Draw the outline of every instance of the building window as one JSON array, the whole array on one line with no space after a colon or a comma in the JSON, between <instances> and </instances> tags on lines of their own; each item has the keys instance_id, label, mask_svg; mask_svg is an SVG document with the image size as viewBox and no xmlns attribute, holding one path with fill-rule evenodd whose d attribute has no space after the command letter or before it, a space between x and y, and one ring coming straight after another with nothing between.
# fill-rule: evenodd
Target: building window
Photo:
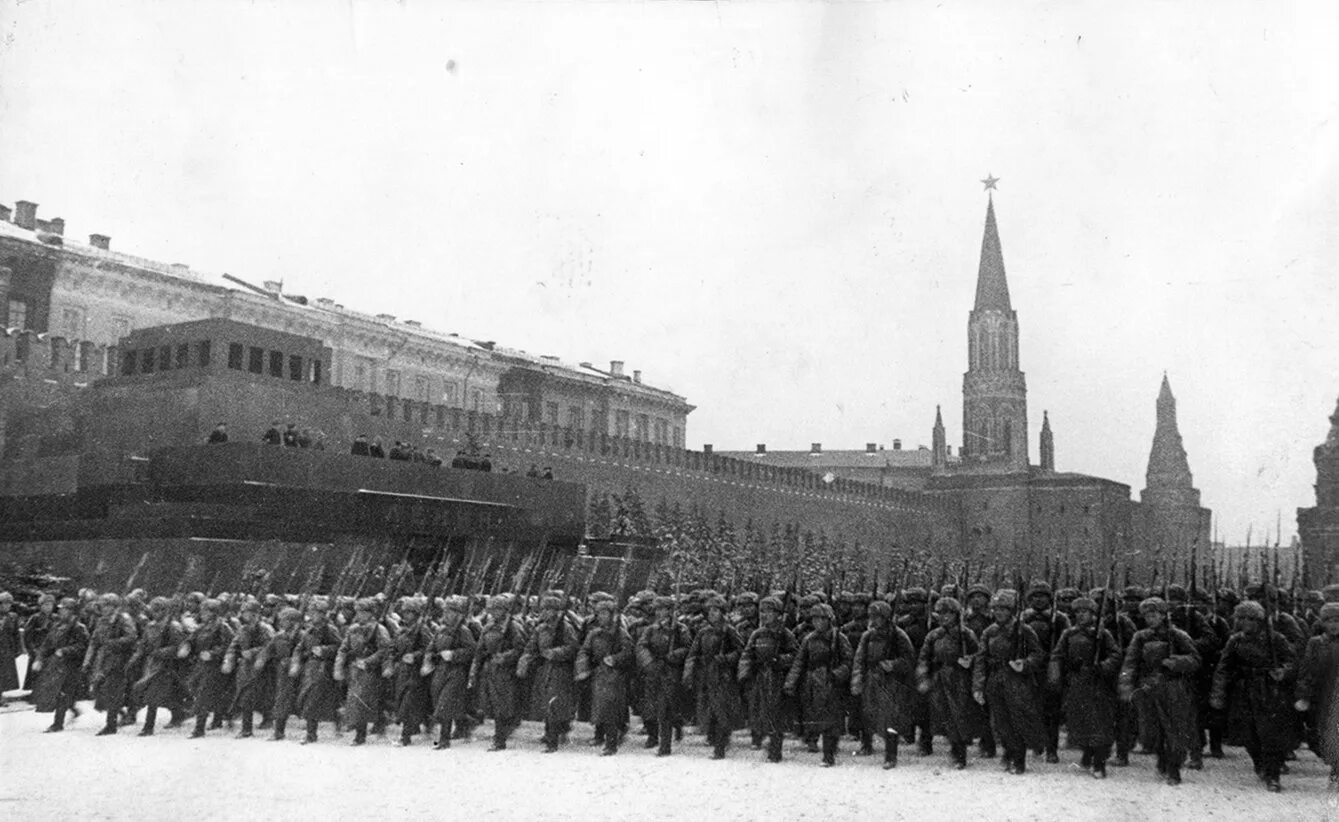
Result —
<instances>
[{"instance_id":1,"label":"building window","mask_svg":"<svg viewBox=\"0 0 1339 822\"><path fill-rule=\"evenodd\" d=\"M278 378L283 378L284 374L284 356L282 352L276 351L269 351L269 372L270 376Z\"/></svg>"},{"instance_id":2,"label":"building window","mask_svg":"<svg viewBox=\"0 0 1339 822\"><path fill-rule=\"evenodd\" d=\"M471 392L471 410L479 413L482 409L483 403L483 391L480 389L473 389Z\"/></svg>"},{"instance_id":3,"label":"building window","mask_svg":"<svg viewBox=\"0 0 1339 822\"><path fill-rule=\"evenodd\" d=\"M229 343L228 368L235 370L243 370L244 366L244 346L239 343Z\"/></svg>"},{"instance_id":4,"label":"building window","mask_svg":"<svg viewBox=\"0 0 1339 822\"><path fill-rule=\"evenodd\" d=\"M13 298L8 299L8 310L6 324L7 328L27 329L29 320L28 315L28 305L24 300Z\"/></svg>"},{"instance_id":5,"label":"building window","mask_svg":"<svg viewBox=\"0 0 1339 822\"><path fill-rule=\"evenodd\" d=\"M85 342L81 342L74 346L74 365L77 372L85 372L88 370L91 350L91 343Z\"/></svg>"},{"instance_id":6,"label":"building window","mask_svg":"<svg viewBox=\"0 0 1339 822\"><path fill-rule=\"evenodd\" d=\"M249 347L249 356L248 369L251 373L260 374L264 374L264 367L265 351L261 347Z\"/></svg>"},{"instance_id":7,"label":"building window","mask_svg":"<svg viewBox=\"0 0 1339 822\"><path fill-rule=\"evenodd\" d=\"M111 322L115 339L119 340L129 335L131 328L131 323L128 318L120 317L113 317Z\"/></svg>"},{"instance_id":8,"label":"building window","mask_svg":"<svg viewBox=\"0 0 1339 822\"><path fill-rule=\"evenodd\" d=\"M362 362L357 362L354 367L354 388L357 390L366 390L367 382L367 370L365 366Z\"/></svg>"},{"instance_id":9,"label":"building window","mask_svg":"<svg viewBox=\"0 0 1339 822\"><path fill-rule=\"evenodd\" d=\"M568 414L568 427L575 431L581 431L584 427L584 409L580 406L570 406Z\"/></svg>"},{"instance_id":10,"label":"building window","mask_svg":"<svg viewBox=\"0 0 1339 822\"><path fill-rule=\"evenodd\" d=\"M630 417L629 412L620 410L615 412L615 436L627 438L629 432L629 423Z\"/></svg>"},{"instance_id":11,"label":"building window","mask_svg":"<svg viewBox=\"0 0 1339 822\"><path fill-rule=\"evenodd\" d=\"M165 371L173 368L173 352L171 346L162 346L159 351L159 369Z\"/></svg>"},{"instance_id":12,"label":"building window","mask_svg":"<svg viewBox=\"0 0 1339 822\"><path fill-rule=\"evenodd\" d=\"M199 368L206 368L210 366L211 345L210 341L206 340L196 344L196 363ZM239 352L239 360L240 358L240 350Z\"/></svg>"},{"instance_id":13,"label":"building window","mask_svg":"<svg viewBox=\"0 0 1339 822\"><path fill-rule=\"evenodd\" d=\"M122 357L121 376L129 376L136 373L138 352L134 350L125 351Z\"/></svg>"},{"instance_id":14,"label":"building window","mask_svg":"<svg viewBox=\"0 0 1339 822\"><path fill-rule=\"evenodd\" d=\"M456 383L448 381L445 384L443 392L443 403L453 407L457 405L457 392L458 388Z\"/></svg>"},{"instance_id":15,"label":"building window","mask_svg":"<svg viewBox=\"0 0 1339 822\"><path fill-rule=\"evenodd\" d=\"M431 403L430 386L430 382L428 378L423 376L417 376L415 379L415 398L424 403Z\"/></svg>"},{"instance_id":16,"label":"building window","mask_svg":"<svg viewBox=\"0 0 1339 822\"><path fill-rule=\"evenodd\" d=\"M318 360L312 360L312 383L318 385L322 383L322 361Z\"/></svg>"},{"instance_id":17,"label":"building window","mask_svg":"<svg viewBox=\"0 0 1339 822\"><path fill-rule=\"evenodd\" d=\"M67 308L62 311L62 327L70 337L77 338L82 337L83 327L83 323L82 312L78 309Z\"/></svg>"},{"instance_id":18,"label":"building window","mask_svg":"<svg viewBox=\"0 0 1339 822\"><path fill-rule=\"evenodd\" d=\"M684 443L683 428L676 426L673 429L673 446L677 448L683 447Z\"/></svg>"},{"instance_id":19,"label":"building window","mask_svg":"<svg viewBox=\"0 0 1339 822\"><path fill-rule=\"evenodd\" d=\"M190 344L182 344L176 347L175 358L175 368L180 369L189 367L189 362Z\"/></svg>"},{"instance_id":20,"label":"building window","mask_svg":"<svg viewBox=\"0 0 1339 822\"><path fill-rule=\"evenodd\" d=\"M141 373L147 374L154 372L155 362L155 348L148 348L143 350L141 357Z\"/></svg>"},{"instance_id":21,"label":"building window","mask_svg":"<svg viewBox=\"0 0 1339 822\"><path fill-rule=\"evenodd\" d=\"M385 373L385 393L389 396L400 397L400 371L388 369Z\"/></svg>"},{"instance_id":22,"label":"building window","mask_svg":"<svg viewBox=\"0 0 1339 822\"><path fill-rule=\"evenodd\" d=\"M302 381L304 378L304 362L302 357L298 355L291 355L288 362L289 370L289 379L293 381Z\"/></svg>"},{"instance_id":23,"label":"building window","mask_svg":"<svg viewBox=\"0 0 1339 822\"><path fill-rule=\"evenodd\" d=\"M556 402L546 402L545 409L546 417L546 421L549 425L556 426L559 424L559 404Z\"/></svg>"},{"instance_id":24,"label":"building window","mask_svg":"<svg viewBox=\"0 0 1339 822\"><path fill-rule=\"evenodd\" d=\"M640 442L646 442L650 440L649 423L649 417L645 414L637 414L635 420L634 439Z\"/></svg>"}]
</instances>

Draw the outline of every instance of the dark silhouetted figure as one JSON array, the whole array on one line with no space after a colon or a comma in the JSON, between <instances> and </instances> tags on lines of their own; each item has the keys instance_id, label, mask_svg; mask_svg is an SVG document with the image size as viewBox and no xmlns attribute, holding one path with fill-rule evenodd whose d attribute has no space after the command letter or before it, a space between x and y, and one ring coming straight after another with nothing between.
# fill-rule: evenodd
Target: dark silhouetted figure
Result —
<instances>
[{"instance_id":1,"label":"dark silhouetted figure","mask_svg":"<svg viewBox=\"0 0 1339 822\"><path fill-rule=\"evenodd\" d=\"M279 422L276 420L272 422L271 426L264 434L262 438L262 442L269 445L281 445L283 440L283 436L279 428Z\"/></svg>"},{"instance_id":2,"label":"dark silhouetted figure","mask_svg":"<svg viewBox=\"0 0 1339 822\"><path fill-rule=\"evenodd\" d=\"M215 427L208 436L207 440L207 444L220 444L228 442L228 437L226 423L220 422Z\"/></svg>"}]
</instances>

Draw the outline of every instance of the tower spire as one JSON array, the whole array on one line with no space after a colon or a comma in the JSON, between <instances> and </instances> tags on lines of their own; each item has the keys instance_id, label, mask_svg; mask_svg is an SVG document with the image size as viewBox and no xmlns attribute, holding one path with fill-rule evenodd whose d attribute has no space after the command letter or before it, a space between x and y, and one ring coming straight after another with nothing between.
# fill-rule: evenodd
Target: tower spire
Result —
<instances>
[{"instance_id":1,"label":"tower spire","mask_svg":"<svg viewBox=\"0 0 1339 822\"><path fill-rule=\"evenodd\" d=\"M1193 480L1177 423L1176 402L1165 371L1156 404L1157 423L1146 475L1148 490L1188 490L1193 488Z\"/></svg>"},{"instance_id":2,"label":"tower spire","mask_svg":"<svg viewBox=\"0 0 1339 822\"><path fill-rule=\"evenodd\" d=\"M1040 438L1040 466L1043 471L1055 471L1053 434L1049 421L1048 412L1043 410L1043 423Z\"/></svg>"},{"instance_id":3,"label":"tower spire","mask_svg":"<svg viewBox=\"0 0 1339 822\"><path fill-rule=\"evenodd\" d=\"M978 277L974 310L978 311L991 309L1007 312L1012 311L1001 247L993 204L993 196L989 196L979 264Z\"/></svg>"},{"instance_id":4,"label":"tower spire","mask_svg":"<svg viewBox=\"0 0 1339 822\"><path fill-rule=\"evenodd\" d=\"M942 470L946 468L948 460L946 434L942 419L941 407L937 405L935 422L932 431L932 470Z\"/></svg>"}]
</instances>

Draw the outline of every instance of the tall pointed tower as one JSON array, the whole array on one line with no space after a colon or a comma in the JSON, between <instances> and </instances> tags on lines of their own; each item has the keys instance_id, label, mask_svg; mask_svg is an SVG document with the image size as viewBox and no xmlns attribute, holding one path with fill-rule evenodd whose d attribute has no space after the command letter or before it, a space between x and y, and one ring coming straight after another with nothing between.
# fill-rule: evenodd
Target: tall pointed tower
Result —
<instances>
[{"instance_id":1,"label":"tall pointed tower","mask_svg":"<svg viewBox=\"0 0 1339 822\"><path fill-rule=\"evenodd\" d=\"M1028 469L1028 444L1025 377L1019 366L1018 324L1016 314L1011 305L992 197L988 201L978 275L975 303L968 321L969 365L963 384L963 464L989 466L1004 472L1022 472Z\"/></svg>"},{"instance_id":2,"label":"tall pointed tower","mask_svg":"<svg viewBox=\"0 0 1339 822\"><path fill-rule=\"evenodd\" d=\"M1049 421L1048 413L1044 410L1043 415L1043 423L1040 436L1039 449L1040 468L1044 471L1054 471L1055 467L1053 434Z\"/></svg>"},{"instance_id":3,"label":"tall pointed tower","mask_svg":"<svg viewBox=\"0 0 1339 822\"><path fill-rule=\"evenodd\" d=\"M1210 510L1200 507L1200 491L1195 488L1177 423L1176 402L1165 373L1156 404L1157 422L1147 469L1147 487L1141 492L1141 547L1160 575L1179 578L1193 556L1203 563L1210 549Z\"/></svg>"},{"instance_id":4,"label":"tall pointed tower","mask_svg":"<svg viewBox=\"0 0 1339 822\"><path fill-rule=\"evenodd\" d=\"M1200 502L1200 492L1193 487L1193 480L1177 423L1176 402L1165 372L1156 404L1157 423L1146 474L1146 487L1140 496L1145 503L1198 506Z\"/></svg>"},{"instance_id":5,"label":"tall pointed tower","mask_svg":"<svg viewBox=\"0 0 1339 822\"><path fill-rule=\"evenodd\" d=\"M943 423L941 409L937 405L935 422L932 431L932 472L941 473L947 470L948 456L947 450L946 433Z\"/></svg>"}]
</instances>

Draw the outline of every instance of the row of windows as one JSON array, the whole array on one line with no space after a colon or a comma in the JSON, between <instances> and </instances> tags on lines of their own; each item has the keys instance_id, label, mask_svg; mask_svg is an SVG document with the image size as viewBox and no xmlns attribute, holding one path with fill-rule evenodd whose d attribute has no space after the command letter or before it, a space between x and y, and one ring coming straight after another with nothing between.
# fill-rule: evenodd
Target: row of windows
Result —
<instances>
[{"instance_id":1,"label":"row of windows","mask_svg":"<svg viewBox=\"0 0 1339 822\"><path fill-rule=\"evenodd\" d=\"M211 358L210 342L206 340L192 344L184 343L173 346L168 345L123 351L121 357L121 376L127 376L166 371L191 367L208 367Z\"/></svg>"},{"instance_id":2,"label":"row of windows","mask_svg":"<svg viewBox=\"0 0 1339 822\"><path fill-rule=\"evenodd\" d=\"M245 346L240 343L229 343L228 364L229 369L249 372L255 374L262 374L281 379L286 378L292 381L308 381L317 384L322 383L322 362L317 359L305 359L299 355L286 355L281 351L269 350L256 346Z\"/></svg>"}]
</instances>

